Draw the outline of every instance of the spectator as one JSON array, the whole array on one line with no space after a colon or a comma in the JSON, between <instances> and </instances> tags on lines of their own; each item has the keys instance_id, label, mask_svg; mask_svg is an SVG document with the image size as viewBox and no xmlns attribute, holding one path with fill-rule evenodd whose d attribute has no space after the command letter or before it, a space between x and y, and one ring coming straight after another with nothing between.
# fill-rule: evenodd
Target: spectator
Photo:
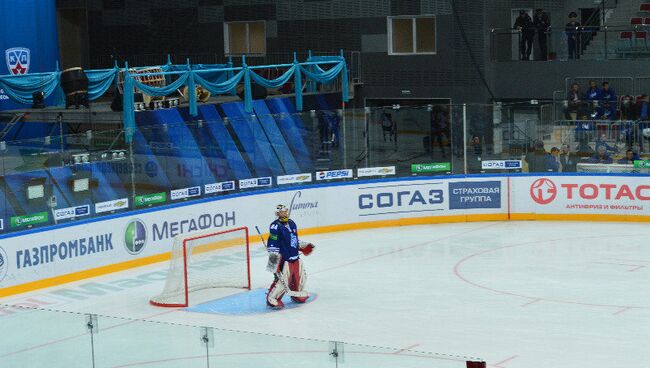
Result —
<instances>
[{"instance_id":1,"label":"spectator","mask_svg":"<svg viewBox=\"0 0 650 368\"><path fill-rule=\"evenodd\" d=\"M396 142L395 132L396 128L396 125L390 113L384 113L382 117L381 126L382 124L383 138L385 143L386 141L386 137L388 134L390 142L391 140L392 142L394 137Z\"/></svg>"},{"instance_id":2,"label":"spectator","mask_svg":"<svg viewBox=\"0 0 650 368\"><path fill-rule=\"evenodd\" d=\"M621 115L620 116L621 120L636 120L636 108L633 102L633 97L629 95L621 96L621 106L620 111Z\"/></svg>"},{"instance_id":3,"label":"spectator","mask_svg":"<svg viewBox=\"0 0 650 368\"><path fill-rule=\"evenodd\" d=\"M605 146L601 145L597 146L596 153L590 158L588 162L590 163L609 164L613 163L612 157L608 155Z\"/></svg>"},{"instance_id":4,"label":"spectator","mask_svg":"<svg viewBox=\"0 0 650 368\"><path fill-rule=\"evenodd\" d=\"M332 147L339 147L340 139L339 135L340 121L337 111L326 111L326 119L327 117L329 131L331 132L331 137Z\"/></svg>"},{"instance_id":5,"label":"spectator","mask_svg":"<svg viewBox=\"0 0 650 368\"><path fill-rule=\"evenodd\" d=\"M561 147L561 152L559 158L560 163L562 172L576 172L576 166L579 160L578 156L574 153L570 152L570 148L568 144L563 144Z\"/></svg>"},{"instance_id":6,"label":"spectator","mask_svg":"<svg viewBox=\"0 0 650 368\"><path fill-rule=\"evenodd\" d=\"M616 116L616 112L615 103L613 104L607 100L602 100L598 106L596 110L597 114L597 120L614 120Z\"/></svg>"},{"instance_id":7,"label":"spectator","mask_svg":"<svg viewBox=\"0 0 650 368\"><path fill-rule=\"evenodd\" d=\"M560 157L560 152L559 148L555 147L552 147L550 154L549 160L547 162L546 171L555 172L559 172L561 167Z\"/></svg>"},{"instance_id":8,"label":"spectator","mask_svg":"<svg viewBox=\"0 0 650 368\"><path fill-rule=\"evenodd\" d=\"M469 150L467 159L468 171L470 173L480 173L482 170L482 156L483 152L480 137L476 136L473 136L470 142Z\"/></svg>"},{"instance_id":9,"label":"spectator","mask_svg":"<svg viewBox=\"0 0 650 368\"><path fill-rule=\"evenodd\" d=\"M443 158L446 158L445 146L444 145L447 140L448 121L448 117L447 113L442 106L437 105L433 107L431 114L431 129L432 135L439 147L441 151Z\"/></svg>"},{"instance_id":10,"label":"spectator","mask_svg":"<svg viewBox=\"0 0 650 368\"><path fill-rule=\"evenodd\" d=\"M520 10L518 18L515 21L513 28L521 32L519 46L520 60L530 60L530 56L532 49L532 45L535 31L535 27L530 16L529 16L525 10Z\"/></svg>"},{"instance_id":11,"label":"spectator","mask_svg":"<svg viewBox=\"0 0 650 368\"><path fill-rule=\"evenodd\" d=\"M616 92L611 88L610 89L609 82L605 81L602 83L601 94L600 99L603 101L608 101L615 104L617 100Z\"/></svg>"},{"instance_id":12,"label":"spectator","mask_svg":"<svg viewBox=\"0 0 650 368\"><path fill-rule=\"evenodd\" d=\"M578 145L576 149L576 156L580 158L588 158L594 155L596 153L595 152L591 147L586 140L582 141L579 141Z\"/></svg>"},{"instance_id":13,"label":"spectator","mask_svg":"<svg viewBox=\"0 0 650 368\"><path fill-rule=\"evenodd\" d=\"M477 111L470 118L469 127L470 129L469 134L480 137L481 143L486 145L486 153L490 155L493 151L493 136L494 132L493 125L492 109L491 105L485 105L483 109L477 107Z\"/></svg>"},{"instance_id":14,"label":"spectator","mask_svg":"<svg viewBox=\"0 0 650 368\"><path fill-rule=\"evenodd\" d=\"M577 20L577 13L572 12L568 14L569 21L565 27L565 31L567 36L568 54L568 59L579 59L580 54L581 50L580 37L580 29L581 25Z\"/></svg>"},{"instance_id":15,"label":"spectator","mask_svg":"<svg viewBox=\"0 0 650 368\"><path fill-rule=\"evenodd\" d=\"M618 148L614 146L609 145L606 140L606 136L605 134L601 134L598 138L595 143L596 149L597 152L600 146L604 147L607 153L616 153L618 152Z\"/></svg>"},{"instance_id":16,"label":"spectator","mask_svg":"<svg viewBox=\"0 0 650 368\"><path fill-rule=\"evenodd\" d=\"M321 147L322 150L326 150L329 146L331 135L329 120L327 113L329 112L322 110L318 111L319 135Z\"/></svg>"},{"instance_id":17,"label":"spectator","mask_svg":"<svg viewBox=\"0 0 650 368\"><path fill-rule=\"evenodd\" d=\"M582 115L580 119L577 123L575 131L575 140L579 142L588 142L592 137L594 133L595 129L595 123L589 120L589 115Z\"/></svg>"},{"instance_id":18,"label":"spectator","mask_svg":"<svg viewBox=\"0 0 650 368\"><path fill-rule=\"evenodd\" d=\"M570 90L567 94L564 111L566 120L576 120L577 115L583 108L583 100L584 98L580 90L578 83L573 83Z\"/></svg>"},{"instance_id":19,"label":"spectator","mask_svg":"<svg viewBox=\"0 0 650 368\"><path fill-rule=\"evenodd\" d=\"M548 60L547 34L550 30L550 20L548 14L538 7L533 18L533 23L538 34L538 39L541 56L541 60L544 61Z\"/></svg>"},{"instance_id":20,"label":"spectator","mask_svg":"<svg viewBox=\"0 0 650 368\"><path fill-rule=\"evenodd\" d=\"M643 94L637 101L636 104L636 113L637 111L636 118L639 120L647 121L649 116L649 100L648 95Z\"/></svg>"},{"instance_id":21,"label":"spectator","mask_svg":"<svg viewBox=\"0 0 650 368\"><path fill-rule=\"evenodd\" d=\"M585 99L588 101L599 101L601 98L601 91L598 87L597 84L594 80L590 80L589 83L589 87L586 93L585 94Z\"/></svg>"},{"instance_id":22,"label":"spectator","mask_svg":"<svg viewBox=\"0 0 650 368\"><path fill-rule=\"evenodd\" d=\"M634 164L635 159L636 160L641 160L640 156L631 149L628 149L625 156L617 161L618 164Z\"/></svg>"},{"instance_id":23,"label":"spectator","mask_svg":"<svg viewBox=\"0 0 650 368\"><path fill-rule=\"evenodd\" d=\"M534 143L534 150L526 154L525 159L528 165L528 172L545 172L554 167L553 158L549 153L545 150L543 141L539 140Z\"/></svg>"}]
</instances>

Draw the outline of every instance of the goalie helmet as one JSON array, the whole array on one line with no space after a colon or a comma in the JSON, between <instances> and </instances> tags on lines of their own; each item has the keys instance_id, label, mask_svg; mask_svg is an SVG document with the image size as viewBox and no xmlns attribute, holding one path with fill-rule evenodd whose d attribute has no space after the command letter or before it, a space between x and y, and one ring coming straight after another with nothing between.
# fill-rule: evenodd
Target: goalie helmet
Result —
<instances>
[{"instance_id":1,"label":"goalie helmet","mask_svg":"<svg viewBox=\"0 0 650 368\"><path fill-rule=\"evenodd\" d=\"M276 206L275 216L276 215L280 221L284 223L288 222L289 218L289 209L285 206L281 204L280 204Z\"/></svg>"}]
</instances>

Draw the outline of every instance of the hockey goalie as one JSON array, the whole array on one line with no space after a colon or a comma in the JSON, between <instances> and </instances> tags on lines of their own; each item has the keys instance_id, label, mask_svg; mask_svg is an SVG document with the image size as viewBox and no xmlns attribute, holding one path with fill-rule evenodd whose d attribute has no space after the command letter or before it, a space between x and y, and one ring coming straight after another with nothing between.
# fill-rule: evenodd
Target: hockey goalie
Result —
<instances>
[{"instance_id":1,"label":"hockey goalie","mask_svg":"<svg viewBox=\"0 0 650 368\"><path fill-rule=\"evenodd\" d=\"M285 294L289 295L294 302L304 303L309 297L306 287L307 276L300 258L300 253L306 256L310 254L315 247L313 244L299 240L296 223L289 218L289 209L283 205L277 205L275 213L277 219L271 223L267 247L269 254L269 261L266 269L274 273L274 280L268 291L266 303L268 307L279 309L285 307L281 299Z\"/></svg>"}]
</instances>

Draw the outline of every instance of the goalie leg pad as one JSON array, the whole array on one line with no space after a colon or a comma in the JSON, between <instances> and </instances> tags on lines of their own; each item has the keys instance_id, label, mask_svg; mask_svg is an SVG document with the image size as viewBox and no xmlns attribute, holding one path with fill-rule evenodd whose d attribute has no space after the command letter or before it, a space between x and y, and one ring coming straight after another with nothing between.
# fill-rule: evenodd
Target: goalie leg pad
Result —
<instances>
[{"instance_id":1,"label":"goalie leg pad","mask_svg":"<svg viewBox=\"0 0 650 368\"><path fill-rule=\"evenodd\" d=\"M270 287L267 296L267 305L274 308L280 308L285 307L281 299L286 292L286 290L283 283L276 278ZM287 281L289 274L289 267L285 261L282 270L278 273Z\"/></svg>"},{"instance_id":2,"label":"goalie leg pad","mask_svg":"<svg viewBox=\"0 0 650 368\"><path fill-rule=\"evenodd\" d=\"M293 263L289 263L290 272L289 287L292 291L304 291L306 284L306 273L303 267L302 261L299 259ZM294 302L301 303L305 303L309 296L304 297L290 297Z\"/></svg>"}]
</instances>

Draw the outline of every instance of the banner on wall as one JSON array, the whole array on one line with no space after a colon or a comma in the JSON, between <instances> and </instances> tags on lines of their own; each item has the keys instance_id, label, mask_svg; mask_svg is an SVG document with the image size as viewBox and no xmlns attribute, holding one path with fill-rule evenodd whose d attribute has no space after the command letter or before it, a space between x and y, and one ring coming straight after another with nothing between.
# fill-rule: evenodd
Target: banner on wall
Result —
<instances>
[{"instance_id":1,"label":"banner on wall","mask_svg":"<svg viewBox=\"0 0 650 368\"><path fill-rule=\"evenodd\" d=\"M23 235L8 236L0 240L0 255L4 266L0 265L0 288L119 263L168 252L175 236L196 231L217 230L242 226L266 228L274 219L274 208L281 203L290 206L292 219L303 229L389 220L400 224L401 220L441 216L506 215L510 208L513 213L650 215L650 185L646 177L614 176L516 176L512 177L484 177L386 181L328 186L246 194L229 197L215 197L212 201L190 202L170 208L160 207L141 210L137 214L123 213L106 220L95 219L90 226L86 221L71 223L55 228L32 231ZM23 216L13 216L9 226L16 227L48 220L48 212Z\"/></svg>"},{"instance_id":2,"label":"banner on wall","mask_svg":"<svg viewBox=\"0 0 650 368\"><path fill-rule=\"evenodd\" d=\"M450 209L449 183L463 182L468 180L404 180L371 184L349 183L343 191L340 186L329 186L255 194L216 198L211 201L192 202L171 208L161 207L146 209L135 214L127 213L105 220L95 219L90 226L84 222L27 234L0 239L0 247L6 251L9 277L0 282L0 288L64 274L76 272L168 252L175 236L196 231L217 230L242 226L266 228L275 218L274 211L276 206L281 203L289 206L291 217L302 229L379 220L464 214L466 209ZM500 213L504 211L505 205L498 208L486 208L474 209L472 213ZM475 186L462 186L472 188L493 188L484 180Z\"/></svg>"},{"instance_id":3,"label":"banner on wall","mask_svg":"<svg viewBox=\"0 0 650 368\"><path fill-rule=\"evenodd\" d=\"M41 72L51 72L55 70L57 61L59 57L56 4L55 0L1 0L0 5L0 14L5 15L0 23L0 56L3 60L0 64L0 75L14 75ZM18 109L25 106L11 100L4 90L0 89L0 110Z\"/></svg>"},{"instance_id":4,"label":"banner on wall","mask_svg":"<svg viewBox=\"0 0 650 368\"><path fill-rule=\"evenodd\" d=\"M609 176L564 176L534 177L511 177L513 204L512 212L519 213L568 214L609 214L632 215L646 215L650 213L650 184L645 177L638 178Z\"/></svg>"}]
</instances>

